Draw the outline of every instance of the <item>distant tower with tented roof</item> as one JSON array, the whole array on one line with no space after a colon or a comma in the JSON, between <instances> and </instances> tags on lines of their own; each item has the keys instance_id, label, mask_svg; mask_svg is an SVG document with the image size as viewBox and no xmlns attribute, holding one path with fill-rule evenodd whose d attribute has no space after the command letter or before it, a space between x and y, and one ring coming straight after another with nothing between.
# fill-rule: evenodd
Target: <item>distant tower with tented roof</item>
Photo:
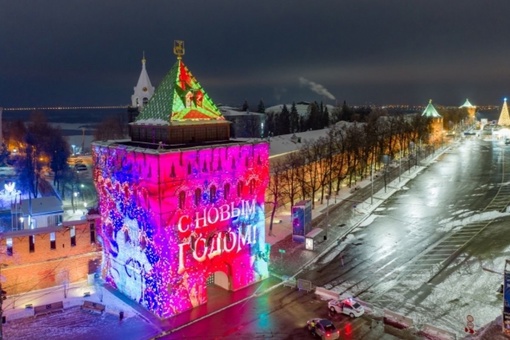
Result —
<instances>
[{"instance_id":1,"label":"distant tower with tented roof","mask_svg":"<svg viewBox=\"0 0 510 340\"><path fill-rule=\"evenodd\" d=\"M458 108L463 108L467 109L469 122L471 124L475 122L476 108L476 106L472 105L468 99L467 98L463 105Z\"/></svg>"},{"instance_id":2,"label":"distant tower with tented roof","mask_svg":"<svg viewBox=\"0 0 510 340\"><path fill-rule=\"evenodd\" d=\"M426 117L431 119L431 133L429 143L435 143L440 142L442 137L443 131L443 117L439 114L435 108L432 103L432 99L430 99L428 104L424 111L423 110L422 116Z\"/></svg>"}]
</instances>

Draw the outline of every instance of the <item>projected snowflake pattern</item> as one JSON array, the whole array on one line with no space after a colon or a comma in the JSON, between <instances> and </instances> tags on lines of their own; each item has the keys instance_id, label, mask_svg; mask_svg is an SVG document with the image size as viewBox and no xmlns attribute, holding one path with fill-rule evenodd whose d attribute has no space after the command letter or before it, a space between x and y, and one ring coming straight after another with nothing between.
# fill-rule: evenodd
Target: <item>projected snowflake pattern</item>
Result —
<instances>
[{"instance_id":1,"label":"projected snowflake pattern","mask_svg":"<svg viewBox=\"0 0 510 340\"><path fill-rule=\"evenodd\" d=\"M123 147L94 145L94 180L99 198L99 208L102 219L99 233L103 248L103 261L102 274L106 281L162 318L169 317L207 302L207 277L218 272L227 277L227 288L235 290L268 277L269 246L265 244L264 225L264 197L269 175L268 155L269 147L267 143L257 143L211 148L193 149L157 154Z\"/></svg>"}]
</instances>

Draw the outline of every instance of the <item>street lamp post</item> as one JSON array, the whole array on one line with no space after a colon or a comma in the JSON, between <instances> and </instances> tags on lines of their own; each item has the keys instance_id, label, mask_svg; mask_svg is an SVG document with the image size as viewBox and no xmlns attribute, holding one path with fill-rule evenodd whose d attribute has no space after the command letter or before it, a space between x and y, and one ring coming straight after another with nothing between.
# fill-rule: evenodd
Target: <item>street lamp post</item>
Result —
<instances>
[{"instance_id":1,"label":"street lamp post","mask_svg":"<svg viewBox=\"0 0 510 340\"><path fill-rule=\"evenodd\" d=\"M389 162L389 155L383 155L382 158L384 166L384 191L386 194L387 186L387 169Z\"/></svg>"},{"instance_id":2,"label":"street lamp post","mask_svg":"<svg viewBox=\"0 0 510 340\"><path fill-rule=\"evenodd\" d=\"M328 231L329 227L329 203L330 195L328 194L326 194L327 207L326 212L326 225L325 240L327 240Z\"/></svg>"},{"instance_id":3,"label":"street lamp post","mask_svg":"<svg viewBox=\"0 0 510 340\"><path fill-rule=\"evenodd\" d=\"M373 169L373 161L371 164L371 205L373 205L373 201L374 187Z\"/></svg>"},{"instance_id":4,"label":"street lamp post","mask_svg":"<svg viewBox=\"0 0 510 340\"><path fill-rule=\"evenodd\" d=\"M85 127L82 127L82 139L81 152L79 153L83 154L84 152L85 136Z\"/></svg>"},{"instance_id":5,"label":"street lamp post","mask_svg":"<svg viewBox=\"0 0 510 340\"><path fill-rule=\"evenodd\" d=\"M402 158L402 150L400 150L399 165L399 184L401 180L401 174Z\"/></svg>"},{"instance_id":6,"label":"street lamp post","mask_svg":"<svg viewBox=\"0 0 510 340\"><path fill-rule=\"evenodd\" d=\"M1 279L0 281L0 340L3 340L3 302L6 298L6 291L3 291ZM4 264L0 264L0 277L1 275L1 268L6 267L7 267L7 264L3 263Z\"/></svg>"}]
</instances>

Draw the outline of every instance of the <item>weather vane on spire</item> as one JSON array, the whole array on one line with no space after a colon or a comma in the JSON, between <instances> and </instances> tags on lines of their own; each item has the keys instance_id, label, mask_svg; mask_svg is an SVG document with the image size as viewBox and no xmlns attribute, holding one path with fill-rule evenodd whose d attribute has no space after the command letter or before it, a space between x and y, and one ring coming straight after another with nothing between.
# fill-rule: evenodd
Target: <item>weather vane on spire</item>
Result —
<instances>
[{"instance_id":1,"label":"weather vane on spire","mask_svg":"<svg viewBox=\"0 0 510 340\"><path fill-rule=\"evenodd\" d=\"M184 45L184 41L180 40L174 40L174 43L173 52L177 57L177 59L182 59L182 57L185 53Z\"/></svg>"}]
</instances>

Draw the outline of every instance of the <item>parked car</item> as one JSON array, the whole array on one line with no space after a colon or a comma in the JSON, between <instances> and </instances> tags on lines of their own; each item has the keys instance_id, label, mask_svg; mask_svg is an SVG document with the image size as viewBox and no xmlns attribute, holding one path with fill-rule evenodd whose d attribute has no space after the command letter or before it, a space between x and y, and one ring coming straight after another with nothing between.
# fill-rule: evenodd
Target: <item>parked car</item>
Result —
<instances>
[{"instance_id":1,"label":"parked car","mask_svg":"<svg viewBox=\"0 0 510 340\"><path fill-rule=\"evenodd\" d=\"M328 308L331 312L336 313L340 313L348 315L352 318L360 316L364 314L364 308L357 302L352 298L349 298L341 300L330 300L328 303Z\"/></svg>"},{"instance_id":2,"label":"parked car","mask_svg":"<svg viewBox=\"0 0 510 340\"><path fill-rule=\"evenodd\" d=\"M321 318L314 318L307 321L307 327L310 332L315 336L319 337L323 340L330 340L328 339L334 340L340 338L340 332L330 320Z\"/></svg>"},{"instance_id":3,"label":"parked car","mask_svg":"<svg viewBox=\"0 0 510 340\"><path fill-rule=\"evenodd\" d=\"M84 164L79 163L74 166L75 171L78 172L85 171L87 170L87 166Z\"/></svg>"},{"instance_id":4,"label":"parked car","mask_svg":"<svg viewBox=\"0 0 510 340\"><path fill-rule=\"evenodd\" d=\"M506 138L505 140L505 144L508 145L510 144L510 138Z\"/></svg>"}]
</instances>

